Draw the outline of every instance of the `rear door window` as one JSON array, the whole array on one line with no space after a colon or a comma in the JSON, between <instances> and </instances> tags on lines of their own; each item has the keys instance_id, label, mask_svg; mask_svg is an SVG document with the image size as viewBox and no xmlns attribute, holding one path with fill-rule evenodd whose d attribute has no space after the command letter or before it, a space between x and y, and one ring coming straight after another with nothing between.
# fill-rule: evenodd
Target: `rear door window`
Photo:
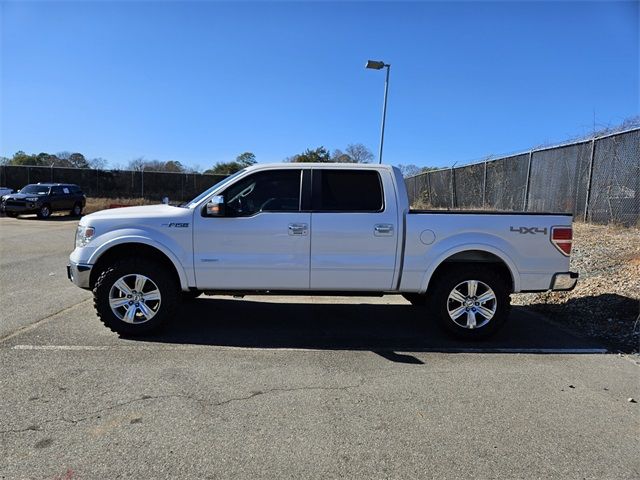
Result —
<instances>
[{"instance_id":1,"label":"rear door window","mask_svg":"<svg viewBox=\"0 0 640 480\"><path fill-rule=\"evenodd\" d=\"M371 170L332 170L318 169L313 171L313 177L312 210L318 212L379 212L384 210L383 194L381 180L378 172Z\"/></svg>"}]
</instances>

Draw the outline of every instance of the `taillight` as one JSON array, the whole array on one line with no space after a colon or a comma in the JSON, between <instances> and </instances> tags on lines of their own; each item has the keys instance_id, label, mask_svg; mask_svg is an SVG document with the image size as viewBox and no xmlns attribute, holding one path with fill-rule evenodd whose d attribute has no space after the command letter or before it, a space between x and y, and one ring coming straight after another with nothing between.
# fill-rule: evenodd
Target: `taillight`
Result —
<instances>
[{"instance_id":1,"label":"taillight","mask_svg":"<svg viewBox=\"0 0 640 480\"><path fill-rule=\"evenodd\" d=\"M572 242L572 227L552 227L551 232L551 241L562 254L569 256L571 252Z\"/></svg>"}]
</instances>

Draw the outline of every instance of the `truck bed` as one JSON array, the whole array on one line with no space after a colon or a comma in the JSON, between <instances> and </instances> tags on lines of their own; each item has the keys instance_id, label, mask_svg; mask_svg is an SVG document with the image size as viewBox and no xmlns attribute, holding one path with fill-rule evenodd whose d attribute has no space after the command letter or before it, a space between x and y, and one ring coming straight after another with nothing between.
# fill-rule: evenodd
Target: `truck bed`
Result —
<instances>
[{"instance_id":1,"label":"truck bed","mask_svg":"<svg viewBox=\"0 0 640 480\"><path fill-rule=\"evenodd\" d=\"M461 210L453 209L449 210L445 209L410 209L408 214L462 214L485 215L518 215L541 216L564 216L571 217L573 213L547 212L532 212L512 211L480 210Z\"/></svg>"}]
</instances>

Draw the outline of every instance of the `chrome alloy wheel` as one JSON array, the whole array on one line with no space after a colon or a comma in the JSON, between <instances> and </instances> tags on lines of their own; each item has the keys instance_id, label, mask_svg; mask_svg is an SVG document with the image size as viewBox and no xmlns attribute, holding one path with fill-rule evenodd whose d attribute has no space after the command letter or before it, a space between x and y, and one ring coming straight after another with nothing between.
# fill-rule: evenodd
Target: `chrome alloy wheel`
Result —
<instances>
[{"instance_id":1,"label":"chrome alloy wheel","mask_svg":"<svg viewBox=\"0 0 640 480\"><path fill-rule=\"evenodd\" d=\"M138 274L128 274L117 280L112 286L109 293L109 304L112 311L117 318L127 323L138 324L146 322L152 318L158 313L161 303L161 294L156 284L146 276Z\"/></svg>"},{"instance_id":2,"label":"chrome alloy wheel","mask_svg":"<svg viewBox=\"0 0 640 480\"><path fill-rule=\"evenodd\" d=\"M486 284L478 280L468 280L458 284L450 293L447 300L447 310L450 318L459 326L466 329L474 329L482 327L489 323L495 314L497 306L497 300L494 291Z\"/></svg>"}]
</instances>

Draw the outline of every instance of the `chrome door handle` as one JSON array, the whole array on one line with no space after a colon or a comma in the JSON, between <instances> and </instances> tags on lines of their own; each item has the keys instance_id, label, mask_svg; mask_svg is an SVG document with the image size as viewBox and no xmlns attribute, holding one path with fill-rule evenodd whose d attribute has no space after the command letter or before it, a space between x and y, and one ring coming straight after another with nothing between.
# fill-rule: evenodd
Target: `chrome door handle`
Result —
<instances>
[{"instance_id":1,"label":"chrome door handle","mask_svg":"<svg viewBox=\"0 0 640 480\"><path fill-rule=\"evenodd\" d=\"M295 235L302 236L307 235L308 231L308 225L303 223L293 223L288 225L288 231L289 235Z\"/></svg>"},{"instance_id":2,"label":"chrome door handle","mask_svg":"<svg viewBox=\"0 0 640 480\"><path fill-rule=\"evenodd\" d=\"M393 228L394 228L392 224L376 224L374 227L374 235L377 236L388 236L393 235Z\"/></svg>"}]
</instances>

